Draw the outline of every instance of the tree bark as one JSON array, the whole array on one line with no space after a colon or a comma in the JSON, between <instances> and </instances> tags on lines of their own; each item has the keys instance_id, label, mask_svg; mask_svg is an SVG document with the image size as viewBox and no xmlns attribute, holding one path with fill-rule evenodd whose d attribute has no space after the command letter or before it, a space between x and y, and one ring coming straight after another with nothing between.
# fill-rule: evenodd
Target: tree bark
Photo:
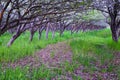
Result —
<instances>
[{"instance_id":1,"label":"tree bark","mask_svg":"<svg viewBox=\"0 0 120 80\"><path fill-rule=\"evenodd\" d=\"M64 29L60 29L60 37L63 35Z\"/></svg>"},{"instance_id":2,"label":"tree bark","mask_svg":"<svg viewBox=\"0 0 120 80\"><path fill-rule=\"evenodd\" d=\"M118 42L118 28L115 21L117 21L115 19L111 19L111 27L110 25L112 34L112 39L116 42Z\"/></svg>"},{"instance_id":3,"label":"tree bark","mask_svg":"<svg viewBox=\"0 0 120 80\"><path fill-rule=\"evenodd\" d=\"M46 39L48 39L49 27L50 26L47 26L46 31Z\"/></svg>"},{"instance_id":4,"label":"tree bark","mask_svg":"<svg viewBox=\"0 0 120 80\"><path fill-rule=\"evenodd\" d=\"M36 33L34 31L30 33L30 42L32 42L34 34Z\"/></svg>"},{"instance_id":5,"label":"tree bark","mask_svg":"<svg viewBox=\"0 0 120 80\"><path fill-rule=\"evenodd\" d=\"M8 47L12 45L17 38L21 35L21 33L18 33L14 34L12 38L10 40L7 45Z\"/></svg>"},{"instance_id":6,"label":"tree bark","mask_svg":"<svg viewBox=\"0 0 120 80\"><path fill-rule=\"evenodd\" d=\"M43 26L41 27L40 27L38 31L39 33L39 41L41 39L42 33L42 31L46 28Z\"/></svg>"},{"instance_id":7,"label":"tree bark","mask_svg":"<svg viewBox=\"0 0 120 80\"><path fill-rule=\"evenodd\" d=\"M52 39L54 39L55 35L55 31L53 29L52 34Z\"/></svg>"},{"instance_id":8,"label":"tree bark","mask_svg":"<svg viewBox=\"0 0 120 80\"><path fill-rule=\"evenodd\" d=\"M39 40L40 40L42 35L42 31L39 30Z\"/></svg>"},{"instance_id":9,"label":"tree bark","mask_svg":"<svg viewBox=\"0 0 120 80\"><path fill-rule=\"evenodd\" d=\"M7 9L11 1L12 0L8 0L5 6L0 13L0 24L1 24L3 17L4 14L6 9Z\"/></svg>"},{"instance_id":10,"label":"tree bark","mask_svg":"<svg viewBox=\"0 0 120 80\"><path fill-rule=\"evenodd\" d=\"M112 38L115 42L118 42L118 33L117 29L114 28L116 27L111 26Z\"/></svg>"}]
</instances>

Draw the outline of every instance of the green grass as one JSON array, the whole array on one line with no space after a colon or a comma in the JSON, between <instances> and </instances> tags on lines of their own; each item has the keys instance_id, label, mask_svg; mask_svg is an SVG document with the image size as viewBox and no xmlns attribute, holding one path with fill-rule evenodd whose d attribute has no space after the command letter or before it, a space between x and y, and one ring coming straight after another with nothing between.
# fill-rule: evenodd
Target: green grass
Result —
<instances>
[{"instance_id":1,"label":"green grass","mask_svg":"<svg viewBox=\"0 0 120 80\"><path fill-rule=\"evenodd\" d=\"M18 67L13 70L13 68L9 68L5 70L1 69L0 70L1 70L0 75L0 80L40 80L38 79L42 80L40 79L44 80L47 79L45 80L49 80L56 75L54 74L56 73L53 73L48 69L44 66L40 66L42 67L32 70L28 67L26 67L22 68Z\"/></svg>"},{"instance_id":2,"label":"green grass","mask_svg":"<svg viewBox=\"0 0 120 80\"><path fill-rule=\"evenodd\" d=\"M106 30L90 31L84 33L80 32L76 34L70 35L70 32L64 32L64 34L61 38L59 35L60 34L56 32L56 35L54 39L51 38L51 34L52 35L50 32L48 40L45 39L45 31L43 34L41 40L38 40L38 33L35 34L34 39L32 42L29 42L28 37L29 39L29 33L23 34L19 37L11 47L5 47L11 36L12 35L8 34L7 33L0 37L0 63L5 62L9 62L14 61L26 56L31 55L32 55L37 51L41 49L46 47L47 45L57 43L57 42L71 40L67 43L71 46L72 50L73 53L72 58L73 59L71 63L66 62L61 64L61 67L54 69L49 69L47 68L43 65L38 68L31 69L28 67L27 66L23 68L18 67L14 69L12 68L1 69L3 68L1 67L0 68L0 80L20 80L18 79L25 80L52 80L50 79L56 76L58 77L58 80L62 80L60 78L61 75L65 75L68 73L72 76L73 80L82 80L80 76L75 76L73 73L75 69L82 65L83 66L86 68L82 71L84 72L88 72L92 74L93 72L98 70L95 66L94 64L96 63L100 63L97 65L103 65L107 63L108 63L109 66L108 69L102 69L101 72L112 72L116 67L110 63L109 63L114 57L113 53L120 51L120 42L116 43L112 41L111 34L109 29L104 29ZM51 57L53 57L55 53L51 53ZM118 69L118 76L120 76L120 72ZM119 68L120 67L116 68L119 69ZM1 64L0 65L1 66L2 66Z\"/></svg>"},{"instance_id":3,"label":"green grass","mask_svg":"<svg viewBox=\"0 0 120 80\"><path fill-rule=\"evenodd\" d=\"M7 33L0 37L0 62L3 62L14 61L21 58L25 56L31 55L36 51L46 47L48 44L51 44L66 40L74 37L74 35L72 36L70 36L70 32L65 32L63 36L61 37L59 37L59 33L56 33L55 39L52 39L51 36L52 35L50 32L49 37L49 39L46 39L45 36L45 31L43 34L41 40L38 40L38 33L36 33L32 42L29 41L29 33L27 32L26 34L22 34L15 42L12 46L8 48L7 46L6 48L6 45L12 35L8 34Z\"/></svg>"},{"instance_id":4,"label":"green grass","mask_svg":"<svg viewBox=\"0 0 120 80\"><path fill-rule=\"evenodd\" d=\"M107 69L103 69L100 71L105 72L112 72L114 70L115 66L116 65L112 65L111 61L114 57L113 53L118 52L120 51L120 41L117 43L113 41L112 40L110 31L108 29L97 31L95 31L85 32L87 33L80 35L82 36L78 38L71 41L70 44L71 47L74 54L73 55L73 63L69 65L73 65L78 66L78 62L80 66L81 65L82 65L86 67L85 72L88 72L95 73L93 72L97 70L94 64L96 63L101 66L102 65L106 64L107 62L108 67ZM118 74L118 76L120 76L119 71L117 72ZM76 66L74 69L77 68Z\"/></svg>"}]
</instances>

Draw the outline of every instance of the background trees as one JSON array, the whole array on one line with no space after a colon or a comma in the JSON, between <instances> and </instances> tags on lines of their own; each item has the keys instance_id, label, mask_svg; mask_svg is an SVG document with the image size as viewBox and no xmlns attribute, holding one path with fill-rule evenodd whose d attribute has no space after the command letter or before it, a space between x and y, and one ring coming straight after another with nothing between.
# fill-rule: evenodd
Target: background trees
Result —
<instances>
[{"instance_id":1,"label":"background trees","mask_svg":"<svg viewBox=\"0 0 120 80\"><path fill-rule=\"evenodd\" d=\"M120 21L119 16L120 12L120 1L118 0L110 0L112 1L106 0L84 0L23 0L2 0L0 3L1 10L0 11L0 35L1 35L8 31L14 33L11 39L8 44L9 47L14 41L16 39L24 32L27 30L29 30L31 34L30 38L31 42L35 32L39 30L39 39L43 30L46 30L46 39L49 31L50 30L54 31L53 32L53 37L56 30L57 30L61 33L59 34L62 35L65 29L68 27L72 26L73 24L77 24L79 25L82 21L79 19L82 17L75 14L80 14L85 13L89 10L95 9L106 13L109 14L111 21L110 19L110 23L113 40L117 42L118 41L118 37ZM70 29L74 29L76 28L72 28Z\"/></svg>"}]
</instances>

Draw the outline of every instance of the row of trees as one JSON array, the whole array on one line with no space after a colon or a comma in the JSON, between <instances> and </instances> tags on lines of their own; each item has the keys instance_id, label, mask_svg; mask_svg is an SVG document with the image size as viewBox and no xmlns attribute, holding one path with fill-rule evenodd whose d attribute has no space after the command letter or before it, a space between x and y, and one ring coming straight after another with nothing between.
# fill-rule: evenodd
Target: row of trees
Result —
<instances>
[{"instance_id":1,"label":"row of trees","mask_svg":"<svg viewBox=\"0 0 120 80\"><path fill-rule=\"evenodd\" d=\"M68 26L72 24L76 24L76 20L73 19L73 18L77 13L81 13L85 12L90 9L95 9L100 11L104 13L109 15L110 20L109 24L110 23L113 40L117 42L118 40L119 34L118 36L119 31L120 19L120 0L1 0L0 3L0 36L4 34L4 33L8 31L14 33L11 39L8 44L9 47L14 41L16 39L24 32L27 30L28 30L31 32L31 36L30 40L32 40L33 36L36 31L39 31L39 39L44 28L46 30L46 34L48 34L49 28L45 27L48 26L50 26L53 32L53 34L56 29L55 25L59 26L60 34L61 35ZM53 27L55 28L52 28Z\"/></svg>"}]
</instances>

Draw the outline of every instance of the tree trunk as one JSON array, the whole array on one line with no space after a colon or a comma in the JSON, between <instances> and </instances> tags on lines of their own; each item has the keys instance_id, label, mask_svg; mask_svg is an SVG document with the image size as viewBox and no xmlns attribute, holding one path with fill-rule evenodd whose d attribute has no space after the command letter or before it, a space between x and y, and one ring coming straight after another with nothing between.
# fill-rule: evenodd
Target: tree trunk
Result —
<instances>
[{"instance_id":1,"label":"tree trunk","mask_svg":"<svg viewBox=\"0 0 120 80\"><path fill-rule=\"evenodd\" d=\"M60 38L63 34L64 30L62 30L64 29L60 30Z\"/></svg>"},{"instance_id":2,"label":"tree trunk","mask_svg":"<svg viewBox=\"0 0 120 80\"><path fill-rule=\"evenodd\" d=\"M73 31L73 25L70 30L71 32L71 36L73 33L72 29Z\"/></svg>"},{"instance_id":3,"label":"tree trunk","mask_svg":"<svg viewBox=\"0 0 120 80\"><path fill-rule=\"evenodd\" d=\"M46 32L46 39L48 39L49 27L47 25Z\"/></svg>"},{"instance_id":4,"label":"tree trunk","mask_svg":"<svg viewBox=\"0 0 120 80\"><path fill-rule=\"evenodd\" d=\"M115 26L115 22L112 22L111 26L112 38L115 42L118 42L118 29L116 25Z\"/></svg>"},{"instance_id":5,"label":"tree trunk","mask_svg":"<svg viewBox=\"0 0 120 80\"><path fill-rule=\"evenodd\" d=\"M4 34L7 30L6 29L2 30L0 28L0 36Z\"/></svg>"},{"instance_id":6,"label":"tree trunk","mask_svg":"<svg viewBox=\"0 0 120 80\"><path fill-rule=\"evenodd\" d=\"M39 41L41 38L42 32L39 30Z\"/></svg>"},{"instance_id":7,"label":"tree trunk","mask_svg":"<svg viewBox=\"0 0 120 80\"><path fill-rule=\"evenodd\" d=\"M7 45L8 47L12 45L17 38L21 35L21 33L18 33L14 34L12 38L10 40Z\"/></svg>"},{"instance_id":8,"label":"tree trunk","mask_svg":"<svg viewBox=\"0 0 120 80\"><path fill-rule=\"evenodd\" d=\"M35 32L31 32L30 35L30 42L32 42L33 38Z\"/></svg>"},{"instance_id":9,"label":"tree trunk","mask_svg":"<svg viewBox=\"0 0 120 80\"><path fill-rule=\"evenodd\" d=\"M76 30L76 28L74 26L71 30L71 36Z\"/></svg>"},{"instance_id":10,"label":"tree trunk","mask_svg":"<svg viewBox=\"0 0 120 80\"><path fill-rule=\"evenodd\" d=\"M54 39L55 35L55 31L53 29L52 34L52 39Z\"/></svg>"},{"instance_id":11,"label":"tree trunk","mask_svg":"<svg viewBox=\"0 0 120 80\"><path fill-rule=\"evenodd\" d=\"M0 29L0 37L2 35L2 31Z\"/></svg>"},{"instance_id":12,"label":"tree trunk","mask_svg":"<svg viewBox=\"0 0 120 80\"><path fill-rule=\"evenodd\" d=\"M42 33L42 31L46 28L44 27L40 27L38 31L39 33L39 41L41 39Z\"/></svg>"},{"instance_id":13,"label":"tree trunk","mask_svg":"<svg viewBox=\"0 0 120 80\"><path fill-rule=\"evenodd\" d=\"M43 29L39 29L39 41L41 38Z\"/></svg>"},{"instance_id":14,"label":"tree trunk","mask_svg":"<svg viewBox=\"0 0 120 80\"><path fill-rule=\"evenodd\" d=\"M60 38L62 36L65 30L65 27L64 26L60 28Z\"/></svg>"}]
</instances>

